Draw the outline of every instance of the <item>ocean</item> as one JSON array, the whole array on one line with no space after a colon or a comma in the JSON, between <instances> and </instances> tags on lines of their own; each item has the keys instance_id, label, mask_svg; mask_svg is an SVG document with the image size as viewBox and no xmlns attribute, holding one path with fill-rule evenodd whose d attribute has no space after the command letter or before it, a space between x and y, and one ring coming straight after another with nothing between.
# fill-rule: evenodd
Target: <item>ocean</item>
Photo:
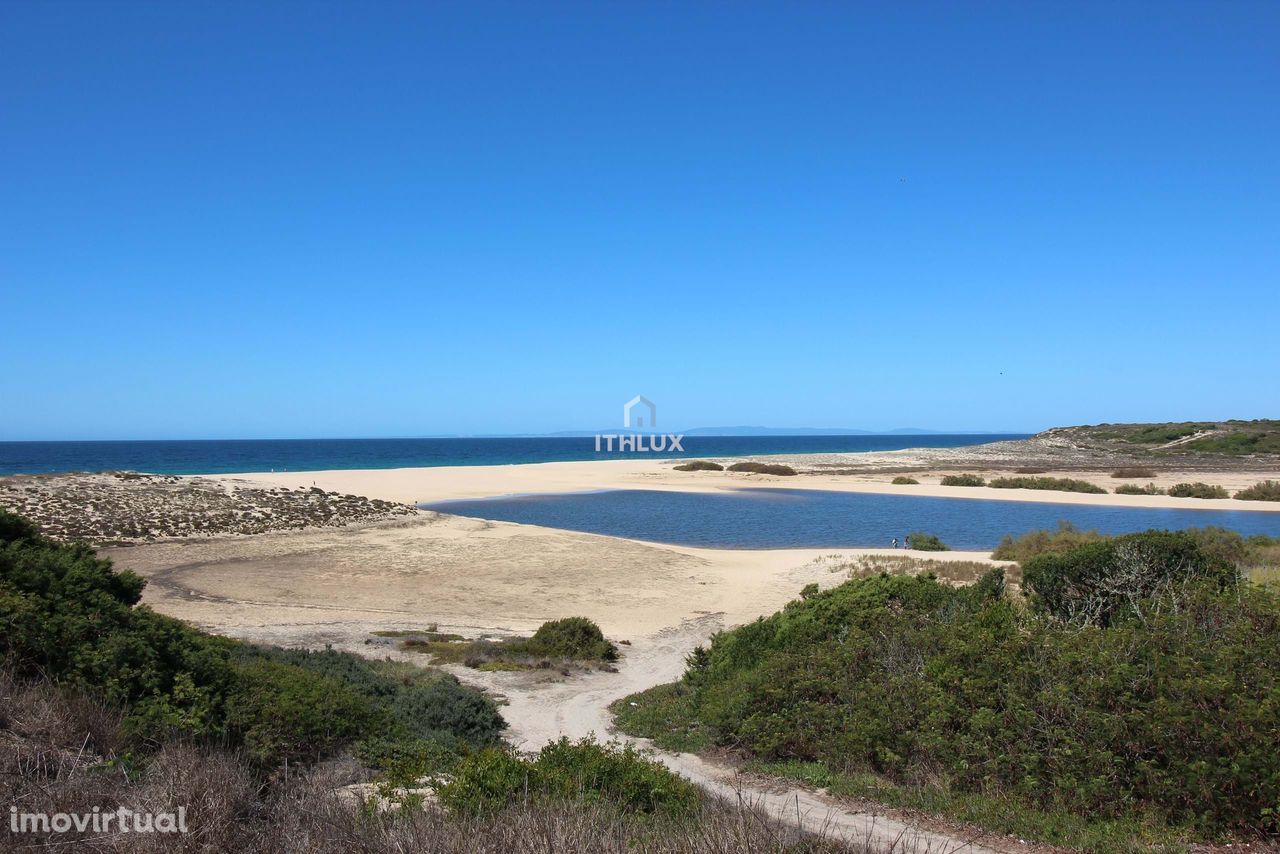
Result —
<instances>
[{"instance_id":1,"label":"ocean","mask_svg":"<svg viewBox=\"0 0 1280 854\"><path fill-rule=\"evenodd\" d=\"M214 474L268 471L297 471L512 464L635 458L641 454L596 452L594 437L508 437L500 438L319 439L0 442L0 475L121 470L163 474ZM1028 434L941 434L935 435L751 436L685 436L683 454L665 452L643 455L653 458L695 457L883 451L917 447L954 447L1025 438Z\"/></svg>"}]
</instances>

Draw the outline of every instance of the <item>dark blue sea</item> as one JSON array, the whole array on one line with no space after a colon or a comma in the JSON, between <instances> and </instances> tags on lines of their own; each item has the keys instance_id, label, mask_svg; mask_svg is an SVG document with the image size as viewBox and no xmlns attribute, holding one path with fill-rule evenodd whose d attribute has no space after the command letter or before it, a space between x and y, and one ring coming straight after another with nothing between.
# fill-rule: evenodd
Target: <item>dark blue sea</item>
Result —
<instances>
[{"instance_id":1,"label":"dark blue sea","mask_svg":"<svg viewBox=\"0 0 1280 854\"><path fill-rule=\"evenodd\" d=\"M718 548L883 548L915 531L933 534L956 550L992 549L1004 535L1056 527L1060 519L1110 535L1151 529L1177 530L1192 527L1219 526L1247 535L1262 534L1280 537L1280 512L1236 511L1194 509L1195 498L1188 509L1110 507L1036 502L855 493L815 490L757 488L709 493L626 490L452 501L420 505L440 512L679 545Z\"/></svg>"},{"instance_id":2,"label":"dark blue sea","mask_svg":"<svg viewBox=\"0 0 1280 854\"><path fill-rule=\"evenodd\" d=\"M594 437L490 438L108 441L30 442L0 442L0 474L122 470L167 474L205 474L271 471L297 471L506 464L634 458L636 453L596 453ZM647 455L656 458L881 451L918 447L953 447L1024 438L1027 434L940 435L770 436L685 436L683 454L659 453Z\"/></svg>"}]
</instances>

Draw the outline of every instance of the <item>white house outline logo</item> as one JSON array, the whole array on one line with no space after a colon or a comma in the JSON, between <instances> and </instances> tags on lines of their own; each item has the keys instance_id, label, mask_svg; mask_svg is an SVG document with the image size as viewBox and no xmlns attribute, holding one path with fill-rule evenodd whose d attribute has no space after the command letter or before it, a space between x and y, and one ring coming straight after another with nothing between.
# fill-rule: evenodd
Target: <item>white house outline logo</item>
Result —
<instances>
[{"instance_id":1,"label":"white house outline logo","mask_svg":"<svg viewBox=\"0 0 1280 854\"><path fill-rule=\"evenodd\" d=\"M634 431L617 434L595 434L595 452L655 452L684 453L682 434L661 434L649 432L656 426L656 405L642 395L638 394L623 405L623 426L625 431ZM637 406L648 410L648 425L642 415L632 416Z\"/></svg>"},{"instance_id":2,"label":"white house outline logo","mask_svg":"<svg viewBox=\"0 0 1280 854\"><path fill-rule=\"evenodd\" d=\"M623 427L629 429L633 428L640 429L647 427L651 428L656 427L656 404L641 395L637 394L623 406ZM637 405L641 405L648 409L649 415L649 424L645 425L643 417L637 417L633 423L632 412Z\"/></svg>"}]
</instances>

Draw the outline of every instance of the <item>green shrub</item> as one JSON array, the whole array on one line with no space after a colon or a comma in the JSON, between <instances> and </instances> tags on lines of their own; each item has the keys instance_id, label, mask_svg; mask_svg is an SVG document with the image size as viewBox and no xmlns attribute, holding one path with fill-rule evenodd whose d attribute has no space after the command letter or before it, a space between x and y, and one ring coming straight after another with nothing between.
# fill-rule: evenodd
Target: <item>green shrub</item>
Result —
<instances>
[{"instance_id":1,"label":"green shrub","mask_svg":"<svg viewBox=\"0 0 1280 854\"><path fill-rule=\"evenodd\" d=\"M537 781L531 764L506 749L494 747L479 751L458 762L451 770L451 775L435 789L441 803L454 812L473 815L490 814L514 802L528 789L537 790Z\"/></svg>"},{"instance_id":2,"label":"green shrub","mask_svg":"<svg viewBox=\"0 0 1280 854\"><path fill-rule=\"evenodd\" d=\"M228 701L227 714L229 729L253 760L262 766L273 767L285 761L315 760L349 743L367 731L375 719L374 705L336 680L299 668L267 660L258 660L239 666L236 686Z\"/></svg>"},{"instance_id":3,"label":"green shrub","mask_svg":"<svg viewBox=\"0 0 1280 854\"><path fill-rule=\"evenodd\" d=\"M715 462L700 460L695 460L674 466L674 470L679 471L724 471L724 466Z\"/></svg>"},{"instance_id":4,"label":"green shrub","mask_svg":"<svg viewBox=\"0 0 1280 854\"><path fill-rule=\"evenodd\" d=\"M1194 440L1182 445L1179 449L1199 452L1220 453L1232 455L1271 454L1280 453L1280 431L1262 431L1250 433L1235 433L1222 436L1212 436Z\"/></svg>"},{"instance_id":5,"label":"green shrub","mask_svg":"<svg viewBox=\"0 0 1280 854\"><path fill-rule=\"evenodd\" d=\"M1226 489L1220 486L1206 484L1201 482L1193 483L1180 483L1169 488L1167 494L1173 497L1185 497L1205 499L1227 498L1229 495Z\"/></svg>"},{"instance_id":6,"label":"green shrub","mask_svg":"<svg viewBox=\"0 0 1280 854\"><path fill-rule=\"evenodd\" d=\"M491 701L453 679L417 672L415 678L393 678L381 671L385 667L345 653L294 651L258 647L207 634L137 604L144 581L130 572L118 572L85 545L61 544L37 535L32 525L0 509L0 653L17 675L57 680L126 710L125 729L140 746L152 746L175 734L243 748L260 767L318 758L366 737L414 744L428 738L456 748L495 743L503 723Z\"/></svg>"},{"instance_id":7,"label":"green shrub","mask_svg":"<svg viewBox=\"0 0 1280 854\"><path fill-rule=\"evenodd\" d=\"M1186 438L1195 434L1215 429L1217 425L1213 423L1199 422L1183 422L1179 423L1160 424L1133 431L1126 436L1126 441L1137 444L1165 444L1180 439Z\"/></svg>"},{"instance_id":8,"label":"green shrub","mask_svg":"<svg viewBox=\"0 0 1280 854\"><path fill-rule=\"evenodd\" d=\"M1069 551L1085 544L1107 539L1096 530L1083 531L1066 520L1060 520L1055 531L1042 530L1032 531L1015 538L1010 535L1005 535L992 554L993 559L1023 562L1036 555Z\"/></svg>"},{"instance_id":9,"label":"green shrub","mask_svg":"<svg viewBox=\"0 0 1280 854\"><path fill-rule=\"evenodd\" d=\"M941 485L946 486L971 487L980 487L985 486L985 481L982 477L972 474L961 474L959 475L946 475L941 480Z\"/></svg>"},{"instance_id":10,"label":"green shrub","mask_svg":"<svg viewBox=\"0 0 1280 854\"><path fill-rule=\"evenodd\" d=\"M617 647L607 640L597 624L585 617L570 617L543 623L531 639L524 643L519 651L527 654L560 657L578 660L597 660L612 661L618 659Z\"/></svg>"},{"instance_id":11,"label":"green shrub","mask_svg":"<svg viewBox=\"0 0 1280 854\"><path fill-rule=\"evenodd\" d=\"M914 532L907 535L905 544L907 548L915 550L930 551L946 551L951 549L945 544L935 535L919 532Z\"/></svg>"},{"instance_id":12,"label":"green shrub","mask_svg":"<svg viewBox=\"0 0 1280 854\"><path fill-rule=\"evenodd\" d=\"M755 462L739 462L729 466L727 471L734 472L757 473L784 476L791 476L796 475L796 471L791 467L786 465Z\"/></svg>"},{"instance_id":13,"label":"green shrub","mask_svg":"<svg viewBox=\"0 0 1280 854\"><path fill-rule=\"evenodd\" d=\"M480 751L459 761L448 779L436 788L442 804L454 812L475 815L491 814L525 799L579 802L609 802L631 812L693 814L701 804L699 788L669 771L666 767L637 753L631 745L600 744L589 738L574 742L563 738L544 747L540 753L526 758L498 748Z\"/></svg>"},{"instance_id":14,"label":"green shrub","mask_svg":"<svg viewBox=\"0 0 1280 854\"><path fill-rule=\"evenodd\" d=\"M690 661L678 691L666 690L659 714L647 717L649 726L698 727L712 739L764 762L807 763L816 781L870 774L881 785L933 792L933 803L961 813L972 797L999 798L999 814L1034 810L1085 817L1090 822L1124 821L1144 834L1169 826L1177 837L1188 827L1210 837L1229 832L1262 833L1276 830L1275 807L1280 801L1280 756L1274 748L1280 671L1274 651L1280 639L1280 599L1249 584L1222 591L1225 572L1186 536L1151 532L1117 543L1088 544L1053 566L1073 582L1057 586L1059 606L1074 592L1102 596L1114 607L1108 624L1069 622L1041 610L1035 597L1029 607L1004 597L994 576L971 588L954 588L927 577L877 577L854 580L791 603L774 615L718 635ZM1098 585L1101 579L1137 581L1126 604ZM1048 842L1060 841L1064 822L1040 825ZM1163 607L1143 602L1144 589L1163 599ZM630 700L645 707L649 691ZM1114 565L1098 554L1108 546Z\"/></svg>"},{"instance_id":15,"label":"green shrub","mask_svg":"<svg viewBox=\"0 0 1280 854\"><path fill-rule=\"evenodd\" d=\"M1111 472L1110 477L1120 479L1147 479L1157 477L1157 472L1149 467L1143 466L1122 466Z\"/></svg>"},{"instance_id":16,"label":"green shrub","mask_svg":"<svg viewBox=\"0 0 1280 854\"><path fill-rule=\"evenodd\" d=\"M1208 553L1197 544L1196 537L1185 532L1147 531L1088 544L1064 553L1039 555L1023 563L1023 587L1038 607L1059 618L1075 623L1107 626L1119 613L1140 615L1150 599L1158 606L1162 598L1186 586L1187 582L1208 581L1220 589L1236 584L1239 576L1234 564L1220 556Z\"/></svg>"},{"instance_id":17,"label":"green shrub","mask_svg":"<svg viewBox=\"0 0 1280 854\"><path fill-rule=\"evenodd\" d=\"M1062 491L1097 494L1105 494L1106 490L1089 482L1077 479L1044 477L1006 477L993 479L988 485L994 488L1011 488Z\"/></svg>"},{"instance_id":18,"label":"green shrub","mask_svg":"<svg viewBox=\"0 0 1280 854\"><path fill-rule=\"evenodd\" d=\"M1145 486L1141 486L1134 484L1124 484L1117 486L1114 490L1114 494L1135 495L1161 495L1165 492L1153 483L1149 483Z\"/></svg>"},{"instance_id":19,"label":"green shrub","mask_svg":"<svg viewBox=\"0 0 1280 854\"><path fill-rule=\"evenodd\" d=\"M663 811L691 813L701 804L698 787L673 773L660 763L642 756L629 743L621 747L613 744L602 745L589 738L575 742L563 738L543 747L533 764L544 787L558 797L612 802L629 811L648 813Z\"/></svg>"},{"instance_id":20,"label":"green shrub","mask_svg":"<svg viewBox=\"0 0 1280 854\"><path fill-rule=\"evenodd\" d=\"M895 485L918 485L919 481L913 477L907 476L897 476L892 479L891 483Z\"/></svg>"},{"instance_id":21,"label":"green shrub","mask_svg":"<svg viewBox=\"0 0 1280 854\"><path fill-rule=\"evenodd\" d=\"M1243 500L1280 501L1280 481L1272 480L1267 480L1237 492L1235 498Z\"/></svg>"}]
</instances>

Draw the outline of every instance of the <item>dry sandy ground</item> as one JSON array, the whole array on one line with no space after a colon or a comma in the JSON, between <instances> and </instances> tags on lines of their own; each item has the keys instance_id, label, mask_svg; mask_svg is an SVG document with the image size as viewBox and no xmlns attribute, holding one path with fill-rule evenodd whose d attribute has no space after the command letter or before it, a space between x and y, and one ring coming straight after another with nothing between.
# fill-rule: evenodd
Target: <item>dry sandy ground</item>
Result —
<instances>
[{"instance_id":1,"label":"dry sandy ground","mask_svg":"<svg viewBox=\"0 0 1280 854\"><path fill-rule=\"evenodd\" d=\"M299 643L364 637L370 629L421 628L432 622L464 634L530 631L548 619L579 614L596 620L612 638L632 640L711 616L721 625L735 625L775 611L811 581L832 585L844 579L831 568L842 560L877 550L722 550L669 546L530 526L421 512L412 519L343 528L170 542L104 550L121 567L135 570L150 580L143 600L158 610L230 634L262 640ZM986 559L986 553L949 552L928 554L945 560Z\"/></svg>"},{"instance_id":2,"label":"dry sandy ground","mask_svg":"<svg viewBox=\"0 0 1280 854\"><path fill-rule=\"evenodd\" d=\"M546 619L577 614L594 618L614 641L628 641L617 673L595 672L565 678L555 674L484 674L464 668L451 668L459 677L505 697L511 740L518 747L534 749L557 737L614 736L607 706L617 698L680 677L686 653L716 631L777 610L806 584L836 585L846 574L833 570L844 561L876 550L712 550L658 545L542 528L423 513L411 520L249 537L162 543L106 550L119 566L138 571L150 580L143 600L160 611L235 637L290 646L333 647L366 654L415 658L371 637L372 630L421 628L436 622L442 630L477 636L530 631ZM965 831L923 825L917 820L842 807L814 792L739 778L732 769L685 754L661 754L662 761L720 796L745 798L813 831L915 851L980 851L1013 849L977 846ZM944 560L984 560L985 553L928 554Z\"/></svg>"},{"instance_id":3,"label":"dry sandy ground","mask_svg":"<svg viewBox=\"0 0 1280 854\"><path fill-rule=\"evenodd\" d=\"M1157 495L1099 495L1038 490L944 487L938 483L943 473L921 470L911 473L921 484L901 486L891 484L889 471L931 459L927 451L956 449L918 449L907 451L855 455L868 470L850 474L824 473L819 469L789 477L723 472L674 472L673 461L645 459L616 461L562 462L501 466L477 466L246 474L221 477L231 482L292 488L315 485L323 489L398 502L415 503L516 494L551 493L612 489L643 489L689 491L711 491L757 486L860 492L1116 506L1197 509L1280 511L1280 502L1179 498ZM1231 493L1266 479L1277 479L1277 473L1266 469L1212 472L1168 469L1153 478L1141 479L1165 487L1176 483L1201 481L1226 487ZM1045 476L1065 476L1089 481L1109 490L1126 481L1110 477L1108 471L1049 471ZM982 474L981 465L969 470Z\"/></svg>"}]
</instances>

